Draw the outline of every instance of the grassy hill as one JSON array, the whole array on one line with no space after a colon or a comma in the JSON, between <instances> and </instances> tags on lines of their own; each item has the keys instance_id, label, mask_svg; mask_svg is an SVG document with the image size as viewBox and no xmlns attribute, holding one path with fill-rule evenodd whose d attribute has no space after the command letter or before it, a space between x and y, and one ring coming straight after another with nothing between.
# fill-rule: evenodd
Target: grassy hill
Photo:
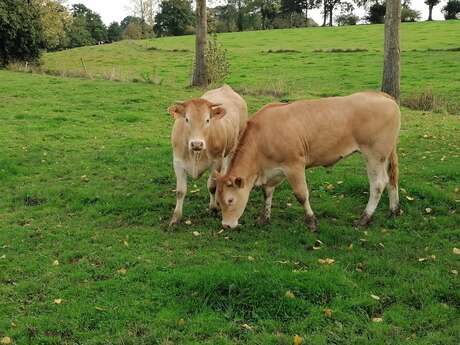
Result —
<instances>
[{"instance_id":1,"label":"grassy hill","mask_svg":"<svg viewBox=\"0 0 460 345\"><path fill-rule=\"evenodd\" d=\"M234 86L262 89L269 87L293 93L292 97L300 97L345 94L358 90L379 88L381 79L383 40L383 25L370 25L333 28L311 28L220 34L219 39L228 52L232 72L227 82ZM185 36L138 41L124 41L111 45L80 48L46 55L44 59L45 67L57 71L82 72L81 57L85 61L89 74L122 79L142 79L142 75L160 76L167 86L187 85L192 71L194 37ZM433 89L434 93L441 96L458 98L460 88L459 51L443 51L442 49L460 48L460 21L424 23L406 23L402 25L402 94L406 96L428 89ZM365 52L347 53L314 52L318 50L328 51L332 49L365 49ZM267 53L269 51L294 50L286 53Z\"/></svg>"},{"instance_id":2,"label":"grassy hill","mask_svg":"<svg viewBox=\"0 0 460 345\"><path fill-rule=\"evenodd\" d=\"M165 110L174 101L199 95L201 90L186 88L193 53L167 50L192 48L192 37L180 37L76 49L45 55L44 66L64 74L80 74L82 56L92 76L123 72L128 81L154 69L163 80L162 85L20 73L0 70L0 253L0 339L10 337L15 344L162 344L218 344L293 344L294 335L302 336L304 344L352 344L457 345L460 338L460 261L453 248L460 248L459 212L460 192L460 116L402 109L402 127L399 148L403 215L396 220L388 218L388 202L385 194L369 229L355 229L351 224L366 205L368 186L363 160L358 154L330 169L312 169L306 173L311 191L311 203L320 220L320 233L309 234L302 221L302 211L286 183L275 194L271 225L261 227L253 224L263 203L260 191L253 192L240 231L220 231L220 219L208 215L206 180L190 181L184 209L185 219L192 220L171 232L165 231L175 203L174 181L169 140L172 120ZM228 49L233 69L228 83L243 91L252 112L270 100L348 93L365 88L377 89L380 79L382 26L287 30L220 35L220 39ZM406 96L432 87L435 93L459 100L460 52L426 50L458 47L458 22L403 24L403 89ZM313 49L362 48L368 52L346 53L313 53ZM265 53L270 49L293 49L300 53ZM336 263L322 266L317 260L332 257ZM323 243L318 250L312 250L317 238Z\"/></svg>"}]
</instances>

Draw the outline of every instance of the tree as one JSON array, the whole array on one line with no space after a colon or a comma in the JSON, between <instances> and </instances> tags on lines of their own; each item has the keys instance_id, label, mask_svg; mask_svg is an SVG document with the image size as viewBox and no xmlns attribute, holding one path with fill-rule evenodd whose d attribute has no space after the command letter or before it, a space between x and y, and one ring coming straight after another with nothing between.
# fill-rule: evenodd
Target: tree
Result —
<instances>
[{"instance_id":1,"label":"tree","mask_svg":"<svg viewBox=\"0 0 460 345\"><path fill-rule=\"evenodd\" d=\"M386 9L384 33L384 62L382 84L382 91L392 96L399 104L400 92L400 33L401 11L401 0L386 0Z\"/></svg>"},{"instance_id":2,"label":"tree","mask_svg":"<svg viewBox=\"0 0 460 345\"><path fill-rule=\"evenodd\" d=\"M107 32L107 37L109 42L116 42L122 39L123 30L122 28L118 22L112 22L109 26Z\"/></svg>"},{"instance_id":3,"label":"tree","mask_svg":"<svg viewBox=\"0 0 460 345\"><path fill-rule=\"evenodd\" d=\"M44 35L39 7L33 2L28 2L21 0L1 0L0 5L0 65L5 65L11 62L18 61L24 61L35 62L39 60L40 55L40 51L44 46Z\"/></svg>"},{"instance_id":4,"label":"tree","mask_svg":"<svg viewBox=\"0 0 460 345\"><path fill-rule=\"evenodd\" d=\"M55 50L64 48L67 44L67 38L66 31L71 23L71 16L67 8L63 4L62 0L34 0L34 2L38 7L40 11L40 16L44 33L44 45L47 50Z\"/></svg>"},{"instance_id":5,"label":"tree","mask_svg":"<svg viewBox=\"0 0 460 345\"><path fill-rule=\"evenodd\" d=\"M421 19L421 14L419 11L409 8L411 7L406 6L402 6L401 13L401 21L404 22L414 22Z\"/></svg>"},{"instance_id":6,"label":"tree","mask_svg":"<svg viewBox=\"0 0 460 345\"><path fill-rule=\"evenodd\" d=\"M192 85L204 87L208 84L206 57L207 33L207 21L206 0L196 0L196 15L197 19L196 28L195 56L195 64L194 71L192 79Z\"/></svg>"},{"instance_id":7,"label":"tree","mask_svg":"<svg viewBox=\"0 0 460 345\"><path fill-rule=\"evenodd\" d=\"M183 35L191 31L189 28L193 25L194 19L194 15L189 1L185 0L164 0L160 5L160 10L155 17L155 23L154 30L157 36Z\"/></svg>"},{"instance_id":8,"label":"tree","mask_svg":"<svg viewBox=\"0 0 460 345\"><path fill-rule=\"evenodd\" d=\"M271 27L271 24L276 17L278 13L279 8L278 7L278 1L274 0L261 0L257 3L260 10L260 12L262 23L262 29L267 29Z\"/></svg>"},{"instance_id":9,"label":"tree","mask_svg":"<svg viewBox=\"0 0 460 345\"><path fill-rule=\"evenodd\" d=\"M337 5L341 3L341 0L323 0L323 25L321 26L326 26L327 18L329 18L329 22L328 25L331 26L333 25L333 12Z\"/></svg>"},{"instance_id":10,"label":"tree","mask_svg":"<svg viewBox=\"0 0 460 345\"><path fill-rule=\"evenodd\" d=\"M74 19L77 19L77 25L73 28L81 40L82 42L87 41L86 34L82 31L81 25L84 25L86 30L90 33L92 40L92 44L107 40L107 29L102 20L99 14L94 12L82 4L74 4L71 9Z\"/></svg>"},{"instance_id":11,"label":"tree","mask_svg":"<svg viewBox=\"0 0 460 345\"><path fill-rule=\"evenodd\" d=\"M134 16L140 18L143 23L145 23L151 27L153 27L155 20L155 11L158 6L158 0L130 0L132 7L132 11Z\"/></svg>"},{"instance_id":12,"label":"tree","mask_svg":"<svg viewBox=\"0 0 460 345\"><path fill-rule=\"evenodd\" d=\"M90 32L87 29L87 25L85 16L78 16L73 18L71 25L67 28L67 46L70 48L80 47L82 46L93 45L96 43L92 37Z\"/></svg>"},{"instance_id":13,"label":"tree","mask_svg":"<svg viewBox=\"0 0 460 345\"><path fill-rule=\"evenodd\" d=\"M446 20L455 19L459 19L460 17L460 1L458 0L449 0L445 6L443 7L442 11Z\"/></svg>"},{"instance_id":14,"label":"tree","mask_svg":"<svg viewBox=\"0 0 460 345\"><path fill-rule=\"evenodd\" d=\"M370 23L373 24L380 24L384 23L385 19L386 5L385 3L376 2L369 7L369 10L368 14L365 19Z\"/></svg>"},{"instance_id":15,"label":"tree","mask_svg":"<svg viewBox=\"0 0 460 345\"><path fill-rule=\"evenodd\" d=\"M425 4L428 5L429 9L429 12L428 21L432 21L432 12L434 7L440 3L440 0L425 0Z\"/></svg>"}]
</instances>

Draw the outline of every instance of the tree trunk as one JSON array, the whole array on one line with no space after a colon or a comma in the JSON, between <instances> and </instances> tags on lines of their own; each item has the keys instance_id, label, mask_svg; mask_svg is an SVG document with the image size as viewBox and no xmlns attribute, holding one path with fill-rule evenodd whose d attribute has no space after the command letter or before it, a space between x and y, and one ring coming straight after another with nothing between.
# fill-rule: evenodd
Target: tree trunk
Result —
<instances>
[{"instance_id":1,"label":"tree trunk","mask_svg":"<svg viewBox=\"0 0 460 345\"><path fill-rule=\"evenodd\" d=\"M432 21L432 16L433 6L431 5L429 5L429 14L428 21Z\"/></svg>"},{"instance_id":2,"label":"tree trunk","mask_svg":"<svg viewBox=\"0 0 460 345\"><path fill-rule=\"evenodd\" d=\"M307 27L309 26L308 19L308 3L305 7L305 26Z\"/></svg>"},{"instance_id":3,"label":"tree trunk","mask_svg":"<svg viewBox=\"0 0 460 345\"><path fill-rule=\"evenodd\" d=\"M208 84L207 73L206 55L207 35L207 25L206 0L197 0L196 5L196 12L197 18L196 33L195 56L195 65L194 72L192 80L192 86L200 86L204 87Z\"/></svg>"},{"instance_id":4,"label":"tree trunk","mask_svg":"<svg viewBox=\"0 0 460 345\"><path fill-rule=\"evenodd\" d=\"M386 5L384 44L384 64L383 68L382 91L385 92L395 98L398 103L400 98L400 33L401 11L401 0L387 0Z\"/></svg>"},{"instance_id":5,"label":"tree trunk","mask_svg":"<svg viewBox=\"0 0 460 345\"><path fill-rule=\"evenodd\" d=\"M323 16L323 22L322 26L324 27L326 26L327 16L327 7L326 0L322 0L324 1Z\"/></svg>"},{"instance_id":6,"label":"tree trunk","mask_svg":"<svg viewBox=\"0 0 460 345\"><path fill-rule=\"evenodd\" d=\"M331 26L333 26L333 9L334 8L330 7L329 12L329 26L333 27Z\"/></svg>"}]
</instances>

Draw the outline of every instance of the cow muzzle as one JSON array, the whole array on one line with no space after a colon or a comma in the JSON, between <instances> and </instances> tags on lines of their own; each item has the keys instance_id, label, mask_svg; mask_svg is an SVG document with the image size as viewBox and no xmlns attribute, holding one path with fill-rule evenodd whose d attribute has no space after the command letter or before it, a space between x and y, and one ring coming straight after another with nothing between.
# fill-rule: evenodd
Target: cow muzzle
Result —
<instances>
[{"instance_id":1,"label":"cow muzzle","mask_svg":"<svg viewBox=\"0 0 460 345\"><path fill-rule=\"evenodd\" d=\"M191 150L196 152L203 151L205 148L205 142L202 140L191 140L189 144Z\"/></svg>"}]
</instances>

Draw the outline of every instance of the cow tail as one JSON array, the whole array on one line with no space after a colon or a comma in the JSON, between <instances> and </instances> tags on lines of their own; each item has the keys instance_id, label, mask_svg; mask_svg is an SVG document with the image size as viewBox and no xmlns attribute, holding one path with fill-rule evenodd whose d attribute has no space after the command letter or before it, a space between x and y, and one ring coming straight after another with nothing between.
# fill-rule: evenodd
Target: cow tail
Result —
<instances>
[{"instance_id":1,"label":"cow tail","mask_svg":"<svg viewBox=\"0 0 460 345\"><path fill-rule=\"evenodd\" d=\"M396 144L390 154L389 159L388 169L389 181L390 185L397 188L399 176L398 163L398 158L396 150Z\"/></svg>"}]
</instances>

